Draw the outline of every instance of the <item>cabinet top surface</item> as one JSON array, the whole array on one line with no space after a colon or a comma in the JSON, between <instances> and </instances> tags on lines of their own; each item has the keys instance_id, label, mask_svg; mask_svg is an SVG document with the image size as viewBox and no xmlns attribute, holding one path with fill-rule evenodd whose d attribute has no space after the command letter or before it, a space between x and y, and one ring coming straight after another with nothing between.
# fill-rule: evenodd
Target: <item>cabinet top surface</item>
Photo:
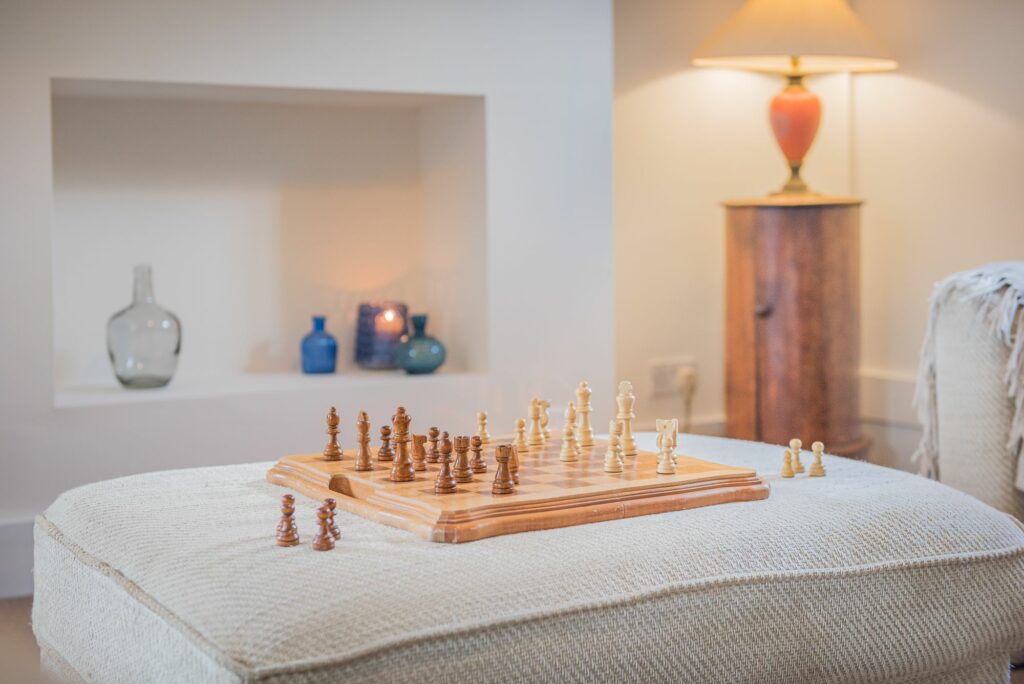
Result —
<instances>
[{"instance_id":1,"label":"cabinet top surface","mask_svg":"<svg viewBox=\"0 0 1024 684\"><path fill-rule=\"evenodd\" d=\"M798 207L802 206L859 205L864 201L860 198L849 196L835 196L807 193L809 194L771 195L757 198L725 200L721 203L727 208L742 207Z\"/></svg>"}]
</instances>

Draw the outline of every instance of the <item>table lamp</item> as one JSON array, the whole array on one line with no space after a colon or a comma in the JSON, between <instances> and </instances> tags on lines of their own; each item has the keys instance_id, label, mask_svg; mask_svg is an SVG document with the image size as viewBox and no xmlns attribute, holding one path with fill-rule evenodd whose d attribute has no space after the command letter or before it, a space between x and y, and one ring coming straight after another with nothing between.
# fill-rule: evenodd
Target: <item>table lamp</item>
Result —
<instances>
[{"instance_id":1,"label":"table lamp","mask_svg":"<svg viewBox=\"0 0 1024 684\"><path fill-rule=\"evenodd\" d=\"M815 138L821 116L820 99L803 85L806 75L839 72L866 72L892 70L898 66L843 0L748 0L740 9L702 43L694 53L692 59L694 66L728 68L781 74L788 84L770 103L770 119L773 132L790 168L790 178L778 194L812 194L800 174L802 163Z\"/></svg>"}]
</instances>

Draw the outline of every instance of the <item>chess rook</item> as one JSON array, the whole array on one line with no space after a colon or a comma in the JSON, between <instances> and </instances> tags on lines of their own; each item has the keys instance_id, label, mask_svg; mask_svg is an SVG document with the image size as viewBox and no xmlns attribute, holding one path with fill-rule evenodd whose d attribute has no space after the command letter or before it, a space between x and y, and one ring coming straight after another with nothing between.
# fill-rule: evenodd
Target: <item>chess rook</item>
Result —
<instances>
[{"instance_id":1,"label":"chess rook","mask_svg":"<svg viewBox=\"0 0 1024 684\"><path fill-rule=\"evenodd\" d=\"M385 425L380 428L381 442L381 446L378 451L377 456L377 460L380 462L389 462L393 461L394 453L390 445L392 431L390 426Z\"/></svg>"},{"instance_id":2,"label":"chess rook","mask_svg":"<svg viewBox=\"0 0 1024 684\"><path fill-rule=\"evenodd\" d=\"M790 442L790 448L793 459L793 469L796 474L802 474L806 471L800 459L802 450L802 442L798 439L792 439Z\"/></svg>"},{"instance_id":3,"label":"chess rook","mask_svg":"<svg viewBox=\"0 0 1024 684\"><path fill-rule=\"evenodd\" d=\"M281 498L281 518L276 531L277 545L285 547L294 546L300 543L297 527L294 519L295 507L294 495L286 494Z\"/></svg>"},{"instance_id":4,"label":"chess rook","mask_svg":"<svg viewBox=\"0 0 1024 684\"><path fill-rule=\"evenodd\" d=\"M533 398L530 403L529 411L530 421L530 425L528 441L528 446L538 448L544 446L544 437L541 424L541 400L537 398Z\"/></svg>"},{"instance_id":5,"label":"chess rook","mask_svg":"<svg viewBox=\"0 0 1024 684\"><path fill-rule=\"evenodd\" d=\"M429 428L428 435L428 441L430 445L426 459L428 463L440 463L440 453L438 449L438 443L440 434L440 430L435 426Z\"/></svg>"},{"instance_id":6,"label":"chess rook","mask_svg":"<svg viewBox=\"0 0 1024 684\"><path fill-rule=\"evenodd\" d=\"M395 437L395 445L396 453L394 463L389 474L389 479L394 482L402 482L413 481L415 477L408 448L409 439L408 430L411 419L406 412L406 408L399 406L392 420Z\"/></svg>"},{"instance_id":7,"label":"chess rook","mask_svg":"<svg viewBox=\"0 0 1024 684\"><path fill-rule=\"evenodd\" d=\"M369 447L370 441L369 430L370 432L370 423L366 411L360 411L357 421L357 427L359 448L356 459L355 468L358 471L369 471L373 469Z\"/></svg>"},{"instance_id":8,"label":"chess rook","mask_svg":"<svg viewBox=\"0 0 1024 684\"><path fill-rule=\"evenodd\" d=\"M328 527L330 533L333 539L336 540L340 539L341 533L335 522L335 514L337 503L334 498L328 498L324 500L323 505L329 512Z\"/></svg>"},{"instance_id":9,"label":"chess rook","mask_svg":"<svg viewBox=\"0 0 1024 684\"><path fill-rule=\"evenodd\" d=\"M452 471L455 482L460 483L470 483L473 479L473 473L470 467L468 453L471 439L467 436L457 436L454 441L454 450L456 454Z\"/></svg>"},{"instance_id":10,"label":"chess rook","mask_svg":"<svg viewBox=\"0 0 1024 684\"><path fill-rule=\"evenodd\" d=\"M487 466L482 457L482 443L479 436L474 435L471 439L470 443L473 454L470 465L471 470L475 473L483 473L487 471Z\"/></svg>"},{"instance_id":11,"label":"chess rook","mask_svg":"<svg viewBox=\"0 0 1024 684\"><path fill-rule=\"evenodd\" d=\"M622 423L623 427L621 438L621 445L624 455L629 457L636 456L638 449L632 430L632 420L636 417L634 411L635 397L631 383L627 381L622 381L619 386L616 400L618 411L616 418Z\"/></svg>"},{"instance_id":12,"label":"chess rook","mask_svg":"<svg viewBox=\"0 0 1024 684\"><path fill-rule=\"evenodd\" d=\"M559 459L564 462L574 462L578 460L578 451L575 439L575 424L576 412L573 403L569 401L565 414L565 423L563 431L563 440L559 456Z\"/></svg>"},{"instance_id":13,"label":"chess rook","mask_svg":"<svg viewBox=\"0 0 1024 684\"><path fill-rule=\"evenodd\" d=\"M589 447L593 446L594 440L594 435L590 420L590 415L592 411L591 399L592 391L587 382L583 381L579 385L576 391L577 403L579 418L576 437L579 447Z\"/></svg>"},{"instance_id":14,"label":"chess rook","mask_svg":"<svg viewBox=\"0 0 1024 684\"><path fill-rule=\"evenodd\" d=\"M317 510L317 520L319 530L312 542L313 549L319 551L325 551L335 548L334 540L329 528L329 523L330 513L326 507L322 506Z\"/></svg>"},{"instance_id":15,"label":"chess rook","mask_svg":"<svg viewBox=\"0 0 1024 684\"><path fill-rule=\"evenodd\" d=\"M509 462L511 457L512 449L512 445L499 445L496 450L497 467L494 480L492 486L492 493L498 495L511 494L515 492L515 486L513 482L509 468Z\"/></svg>"},{"instance_id":16,"label":"chess rook","mask_svg":"<svg viewBox=\"0 0 1024 684\"><path fill-rule=\"evenodd\" d=\"M478 435L481 439L482 443L486 445L492 441L489 432L488 434L487 425L488 415L486 411L480 411L477 416L478 426Z\"/></svg>"},{"instance_id":17,"label":"chess rook","mask_svg":"<svg viewBox=\"0 0 1024 684\"><path fill-rule=\"evenodd\" d=\"M327 428L327 432L329 439L324 449L323 454L325 460L332 461L337 461L342 459L342 453L339 447L338 440L340 418L334 406L331 406L326 418Z\"/></svg>"},{"instance_id":18,"label":"chess rook","mask_svg":"<svg viewBox=\"0 0 1024 684\"><path fill-rule=\"evenodd\" d=\"M427 438L425 435L418 435L414 434L412 437L412 449L413 471L427 471L425 443Z\"/></svg>"},{"instance_id":19,"label":"chess rook","mask_svg":"<svg viewBox=\"0 0 1024 684\"><path fill-rule=\"evenodd\" d=\"M452 461L452 444L447 432L443 432L440 450L441 458L441 467L435 480L434 487L435 494L446 494L455 493L457 490L456 482L453 476L451 467Z\"/></svg>"}]
</instances>

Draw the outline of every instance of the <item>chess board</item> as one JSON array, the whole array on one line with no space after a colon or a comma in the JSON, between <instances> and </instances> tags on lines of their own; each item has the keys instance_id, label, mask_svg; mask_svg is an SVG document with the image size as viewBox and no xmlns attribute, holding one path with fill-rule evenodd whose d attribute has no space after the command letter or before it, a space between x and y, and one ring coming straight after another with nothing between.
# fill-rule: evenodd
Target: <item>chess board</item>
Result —
<instances>
[{"instance_id":1,"label":"chess board","mask_svg":"<svg viewBox=\"0 0 1024 684\"><path fill-rule=\"evenodd\" d=\"M294 455L283 458L268 471L267 480L315 498L335 497L339 508L391 526L409 530L432 542L461 543L504 534L568 526L738 501L767 499L770 489L754 470L729 466L678 455L676 474L657 475L657 454L642 451L625 459L624 472L613 474L602 471L607 442L596 440L594 447L585 447L577 462L559 461L560 439L551 440L542 448L519 454L519 482L513 494L492 495L491 487L496 467L495 446L512 440L497 440L485 445L483 455L489 471L475 475L472 483L459 483L457 493L435 495L433 487L440 464L427 464L428 470L416 472L415 481L399 483L388 480L391 463L373 460L373 471L359 472L354 469L355 450L344 450L342 461L328 461L320 454Z\"/></svg>"}]
</instances>

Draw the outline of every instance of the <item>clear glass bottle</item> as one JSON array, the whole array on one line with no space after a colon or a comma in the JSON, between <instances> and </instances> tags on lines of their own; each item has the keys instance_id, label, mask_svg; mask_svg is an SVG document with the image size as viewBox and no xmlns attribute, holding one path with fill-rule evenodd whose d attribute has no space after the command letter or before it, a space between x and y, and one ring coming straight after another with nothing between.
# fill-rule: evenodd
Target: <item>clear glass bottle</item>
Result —
<instances>
[{"instance_id":1,"label":"clear glass bottle","mask_svg":"<svg viewBox=\"0 0 1024 684\"><path fill-rule=\"evenodd\" d=\"M139 389L161 387L169 383L175 372L181 347L181 323L174 314L161 307L154 300L151 269L147 264L134 267L134 280L133 297L131 305L113 315L107 324L107 344L109 356L117 379L126 388Z\"/></svg>"}]
</instances>

